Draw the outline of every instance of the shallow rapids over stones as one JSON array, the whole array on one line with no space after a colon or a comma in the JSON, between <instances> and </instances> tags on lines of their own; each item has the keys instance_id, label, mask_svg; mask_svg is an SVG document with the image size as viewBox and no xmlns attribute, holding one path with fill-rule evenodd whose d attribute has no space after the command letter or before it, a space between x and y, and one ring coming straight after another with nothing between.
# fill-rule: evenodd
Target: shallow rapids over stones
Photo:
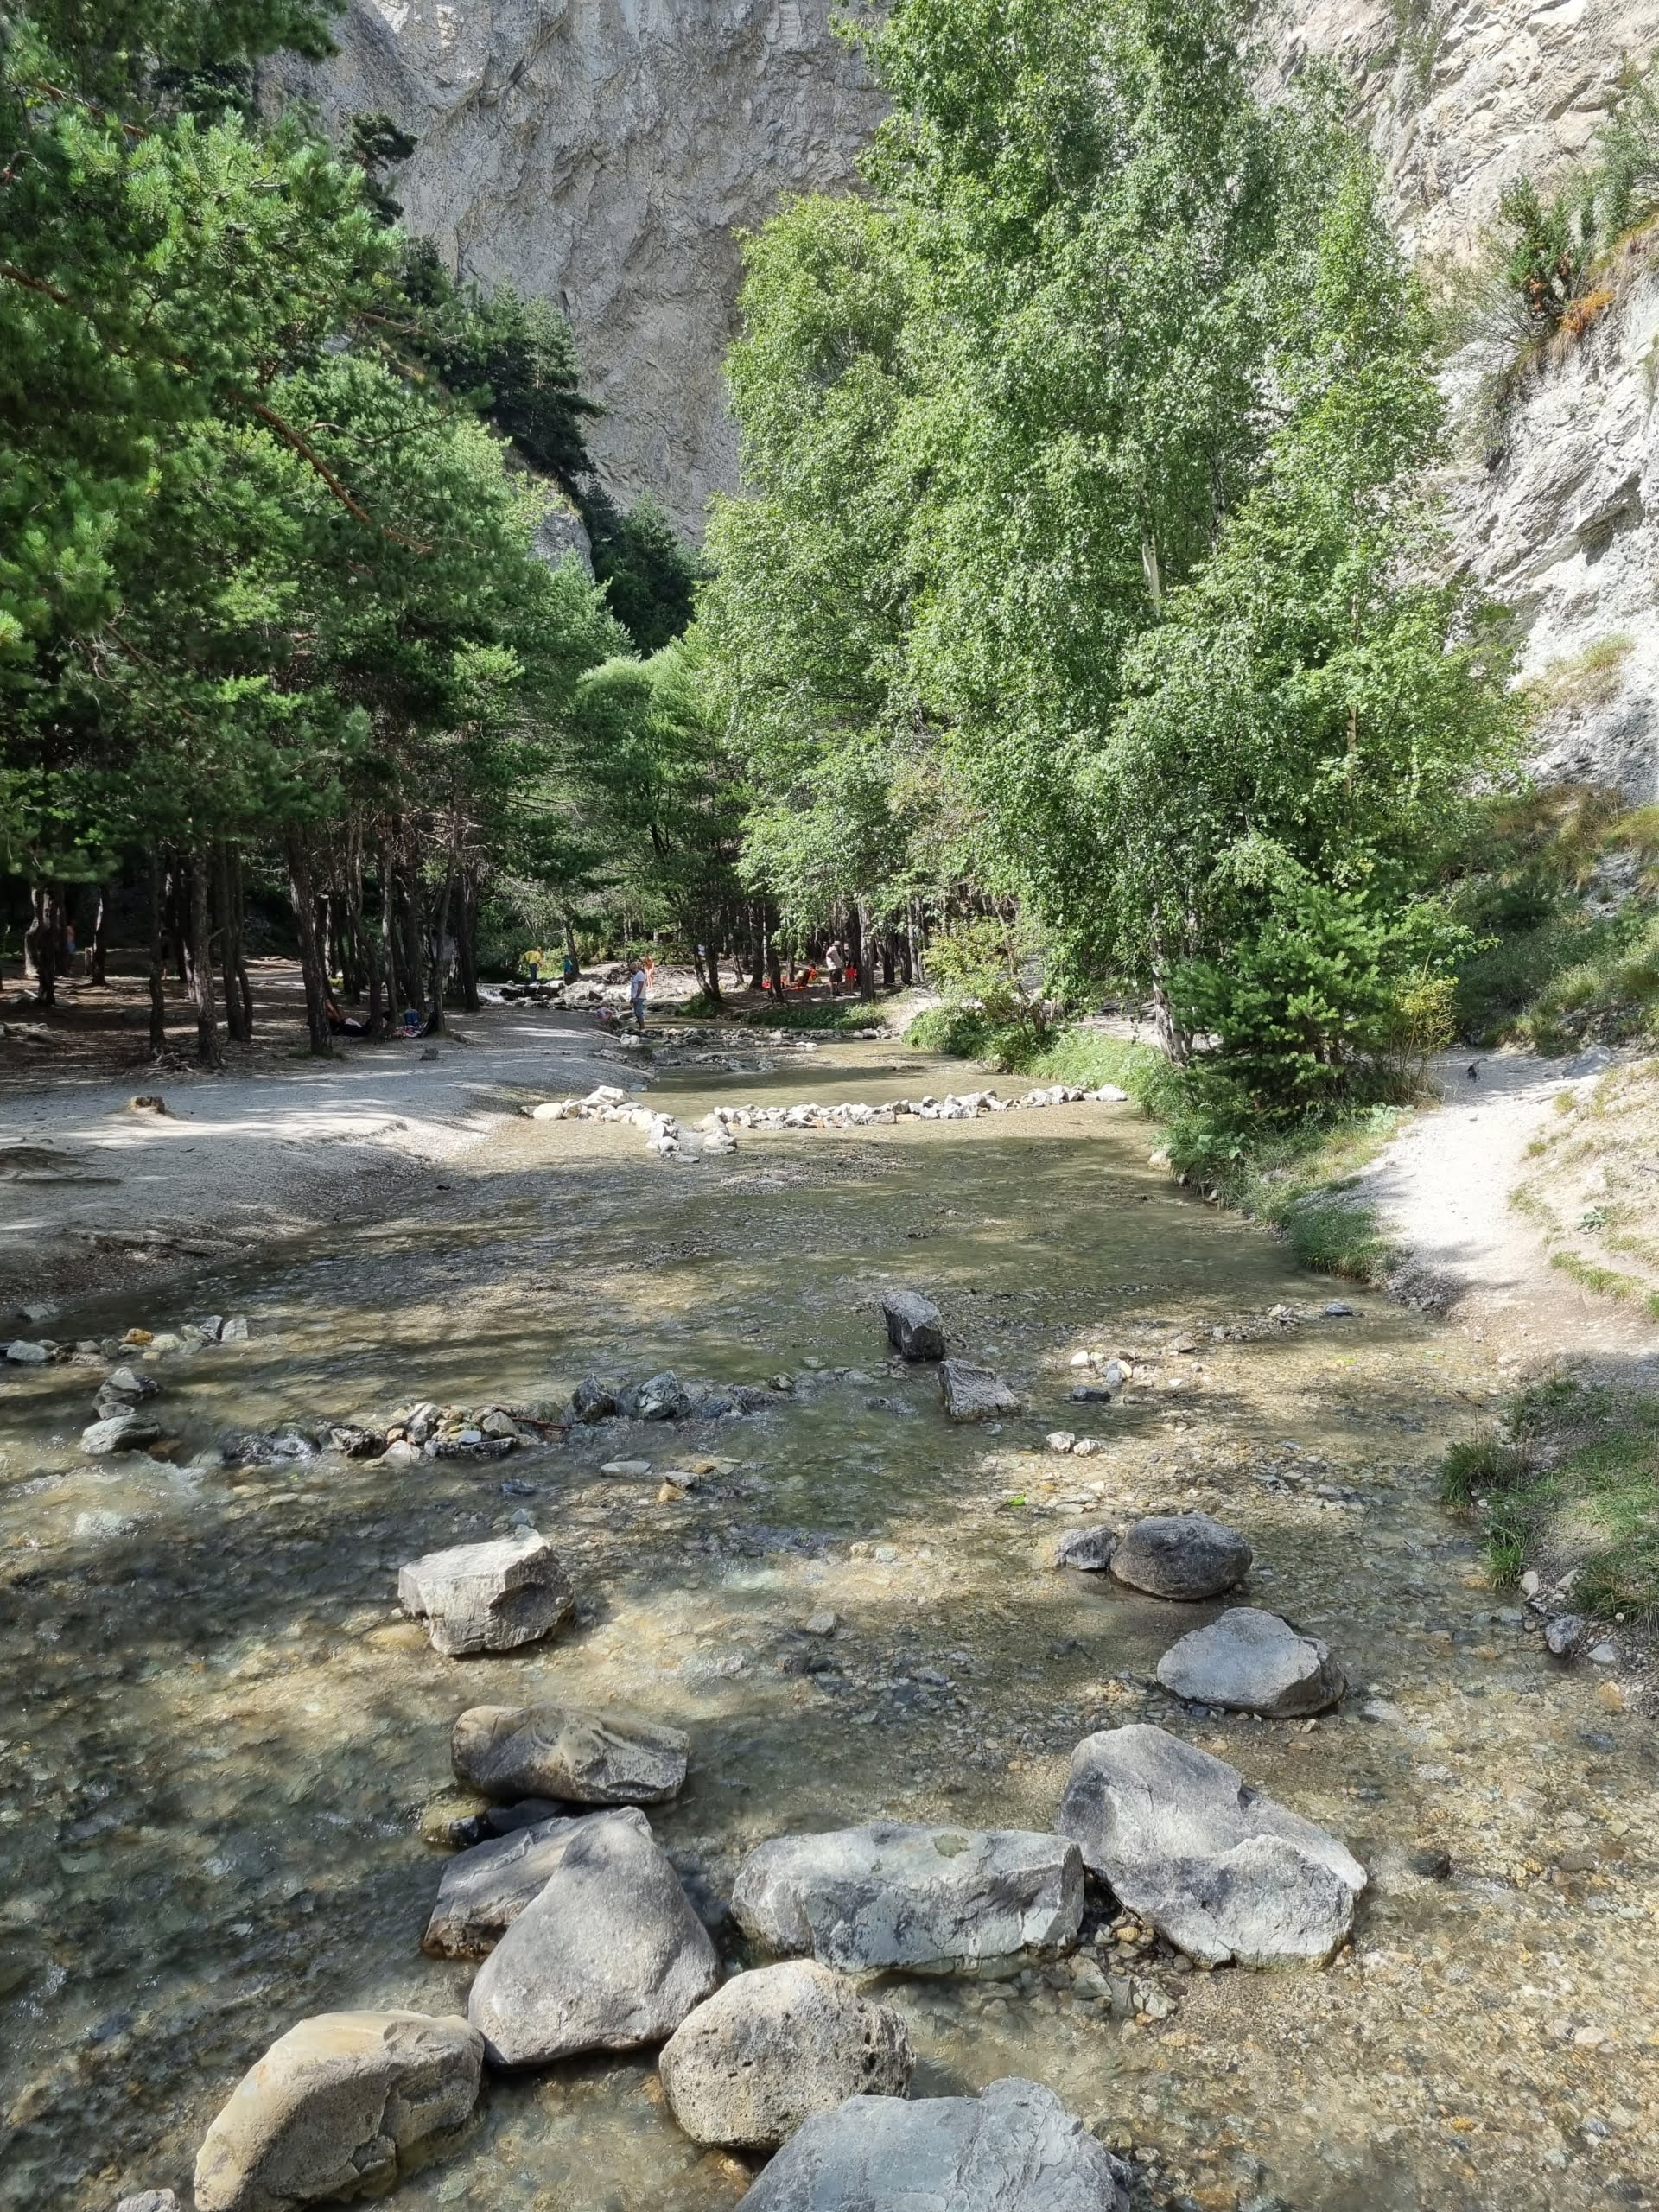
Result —
<instances>
[{"instance_id":1,"label":"shallow rapids over stones","mask_svg":"<svg viewBox=\"0 0 1659 2212\"><path fill-rule=\"evenodd\" d=\"M1074 1748L1096 1731L1147 1720L1226 1761L1253 1787L1338 1837L1370 1875L1347 1944L1327 1969L1197 1971L1090 1881L1077 1953L1001 1974L874 1982L915 2051L914 2095L967 2097L1006 2077L1040 2082L1137 2165L1137 2202L1319 2212L1591 2212L1642 2202L1656 2171L1652 1953L1659 1777L1648 1724L1613 1709L1599 1671L1552 1660L1522 1610L1481 1585L1468 1536L1433 1503L1433 1463L1500 1388L1483 1347L1363 1294L1327 1319L1329 1287L1146 1165L1152 1138L1130 1109L1092 1103L1033 1113L745 1135L738 1154L670 1175L627 1125L518 1121L404 1218L333 1234L119 1308L88 1304L53 1321L64 1340L161 1332L210 1307L249 1315L247 1339L140 1361L164 1389L166 1458L80 1456L78 1438L111 1363L8 1366L0 1396L0 2207L106 2212L124 2193L187 2183L207 2127L248 2066L304 2017L355 2009L463 2015L477 1961L422 1954L445 1856L422 1840L423 1811L449 1796L451 1729L475 1706L622 1710L689 1738L684 1791L643 1812L730 1970L761 1961L726 1910L740 1864L771 1838L880 1821L1052 1834ZM399 2183L396 2205L495 2212L722 2212L742 2198L760 2156L701 2149L674 2125L647 2050L486 2081L461 2142ZM546 1406L588 1376L669 1372L755 1388L754 1409L707 1422L595 1421L498 1460L311 1459L226 1468L188 1464L223 1433L328 1420L378 1430L410 1403ZM397 1609L401 1565L531 1526L556 1545L575 1603L556 1641L450 1659ZM1184 1707L1154 1672L1176 1638L1242 1604L1326 1643L1350 1685L1339 1707L1310 1723ZM1052 1562L1065 1529L1200 1510L1243 1535L1253 1564L1226 1598L1179 1605ZM774 1079L664 1073L646 1097L688 1127L723 1103L944 1095L977 1078L890 1046L835 1045ZM936 1302L951 1352L1001 1378L1019 1408L973 1426L946 1419L936 1375L892 1355L880 1298L902 1287ZM1114 1400L1073 1400L1077 1358L1127 1376ZM1060 1456L1044 1440L1060 1427L1099 1449Z\"/></svg>"}]
</instances>

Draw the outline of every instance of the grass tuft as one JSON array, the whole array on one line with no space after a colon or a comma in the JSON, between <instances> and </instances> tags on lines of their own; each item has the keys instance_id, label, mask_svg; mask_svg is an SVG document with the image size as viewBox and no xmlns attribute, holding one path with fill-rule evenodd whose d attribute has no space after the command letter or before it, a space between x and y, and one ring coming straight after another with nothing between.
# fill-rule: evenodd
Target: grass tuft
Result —
<instances>
[{"instance_id":1,"label":"grass tuft","mask_svg":"<svg viewBox=\"0 0 1659 2212\"><path fill-rule=\"evenodd\" d=\"M1494 1435L1454 1442L1443 1456L1439 1478L1439 1494L1442 1503L1453 1507L1467 1507L1476 1496L1511 1489L1526 1477L1529 1464L1524 1452Z\"/></svg>"}]
</instances>

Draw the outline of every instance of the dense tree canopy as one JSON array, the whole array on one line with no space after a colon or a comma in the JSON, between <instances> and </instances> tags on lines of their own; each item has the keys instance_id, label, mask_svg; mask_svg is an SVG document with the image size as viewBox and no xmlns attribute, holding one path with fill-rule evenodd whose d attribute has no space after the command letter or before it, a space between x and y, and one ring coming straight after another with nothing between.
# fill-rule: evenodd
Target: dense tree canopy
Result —
<instances>
[{"instance_id":1,"label":"dense tree canopy","mask_svg":"<svg viewBox=\"0 0 1659 2212\"><path fill-rule=\"evenodd\" d=\"M897 824L899 845L841 834L840 889L880 901L925 850L993 893L1016 893L1046 929L1058 973L1077 982L1116 976L1154 991L1173 1052L1199 1027L1252 1054L1268 1015L1218 994L1220 967L1260 936L1325 938L1323 996L1287 972L1264 986L1291 1090L1379 1046L1395 971L1442 957L1448 942L1411 909L1461 797L1507 757L1502 658L1467 598L1435 582L1436 545L1412 486L1441 434L1429 327L1331 82L1315 73L1275 105L1255 90L1246 8L1232 0L904 0L869 44L895 102L860 198L798 201L750 244L743 336L731 365L747 493L717 513L704 617L741 732L768 786L753 849L766 855L779 808L796 823L779 875L817 814ZM1373 1016L1351 1019L1344 994L1358 961Z\"/></svg>"}]
</instances>

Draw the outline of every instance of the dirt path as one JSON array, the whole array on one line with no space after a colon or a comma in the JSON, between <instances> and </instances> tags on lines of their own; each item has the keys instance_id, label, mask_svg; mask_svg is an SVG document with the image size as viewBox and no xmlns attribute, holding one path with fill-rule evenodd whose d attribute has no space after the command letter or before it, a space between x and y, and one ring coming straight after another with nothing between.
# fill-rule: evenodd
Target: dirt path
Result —
<instances>
[{"instance_id":1,"label":"dirt path","mask_svg":"<svg viewBox=\"0 0 1659 2212\"><path fill-rule=\"evenodd\" d=\"M1510 1052L1475 1062L1478 1073L1471 1080L1467 1057L1441 1061L1432 1072L1444 1107L1418 1116L1363 1175L1356 1194L1377 1206L1386 1227L1408 1256L1402 1284L1414 1300L1442 1306L1476 1337L1502 1340L1505 1362L1523 1367L1557 1358L1579 1360L1611 1356L1659 1370L1659 1326L1585 1288L1553 1267L1545 1241L1530 1217L1510 1202L1527 1170L1528 1147L1548 1123L1563 1090L1587 1093L1611 1064L1610 1057L1588 1055L1566 1062Z\"/></svg>"}]
</instances>

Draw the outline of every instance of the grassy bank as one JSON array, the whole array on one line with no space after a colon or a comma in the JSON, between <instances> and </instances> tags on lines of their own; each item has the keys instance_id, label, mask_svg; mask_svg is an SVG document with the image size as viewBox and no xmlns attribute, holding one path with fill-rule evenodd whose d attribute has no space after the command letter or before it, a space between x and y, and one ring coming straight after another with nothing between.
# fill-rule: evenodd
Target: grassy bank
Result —
<instances>
[{"instance_id":1,"label":"grassy bank","mask_svg":"<svg viewBox=\"0 0 1659 2212\"><path fill-rule=\"evenodd\" d=\"M1559 1376L1535 1386L1512 1403L1499 1427L1486 1437L1452 1446L1441 1466L1441 1493L1445 1503L1470 1515L1484 1534L1491 1571L1498 1586L1513 1586L1529 1567L1580 1612L1624 1625L1649 1638L1659 1630L1659 1401Z\"/></svg>"},{"instance_id":2,"label":"grassy bank","mask_svg":"<svg viewBox=\"0 0 1659 2212\"><path fill-rule=\"evenodd\" d=\"M766 1030L835 1034L880 1027L885 1017L882 1003L868 1004L857 999L738 1009L723 1001L717 1003L702 995L690 999L675 1011L691 1018L719 1018L737 1025Z\"/></svg>"},{"instance_id":3,"label":"grassy bank","mask_svg":"<svg viewBox=\"0 0 1659 2212\"><path fill-rule=\"evenodd\" d=\"M1356 1199L1352 1189L1359 1173L1388 1143L1411 1109L1392 1105L1346 1106L1292 1123L1263 1121L1241 1127L1223 1124L1198 1101L1181 1075L1154 1048L1090 1029L1072 1027L1039 1043L1015 1033L990 1033L973 1014L946 1006L923 1015L906 1033L909 1042L987 1061L1039 1082L1118 1085L1159 1125L1171 1169L1216 1201L1271 1227L1282 1236L1301 1265L1359 1281L1380 1281L1395 1258L1372 1208Z\"/></svg>"}]
</instances>

